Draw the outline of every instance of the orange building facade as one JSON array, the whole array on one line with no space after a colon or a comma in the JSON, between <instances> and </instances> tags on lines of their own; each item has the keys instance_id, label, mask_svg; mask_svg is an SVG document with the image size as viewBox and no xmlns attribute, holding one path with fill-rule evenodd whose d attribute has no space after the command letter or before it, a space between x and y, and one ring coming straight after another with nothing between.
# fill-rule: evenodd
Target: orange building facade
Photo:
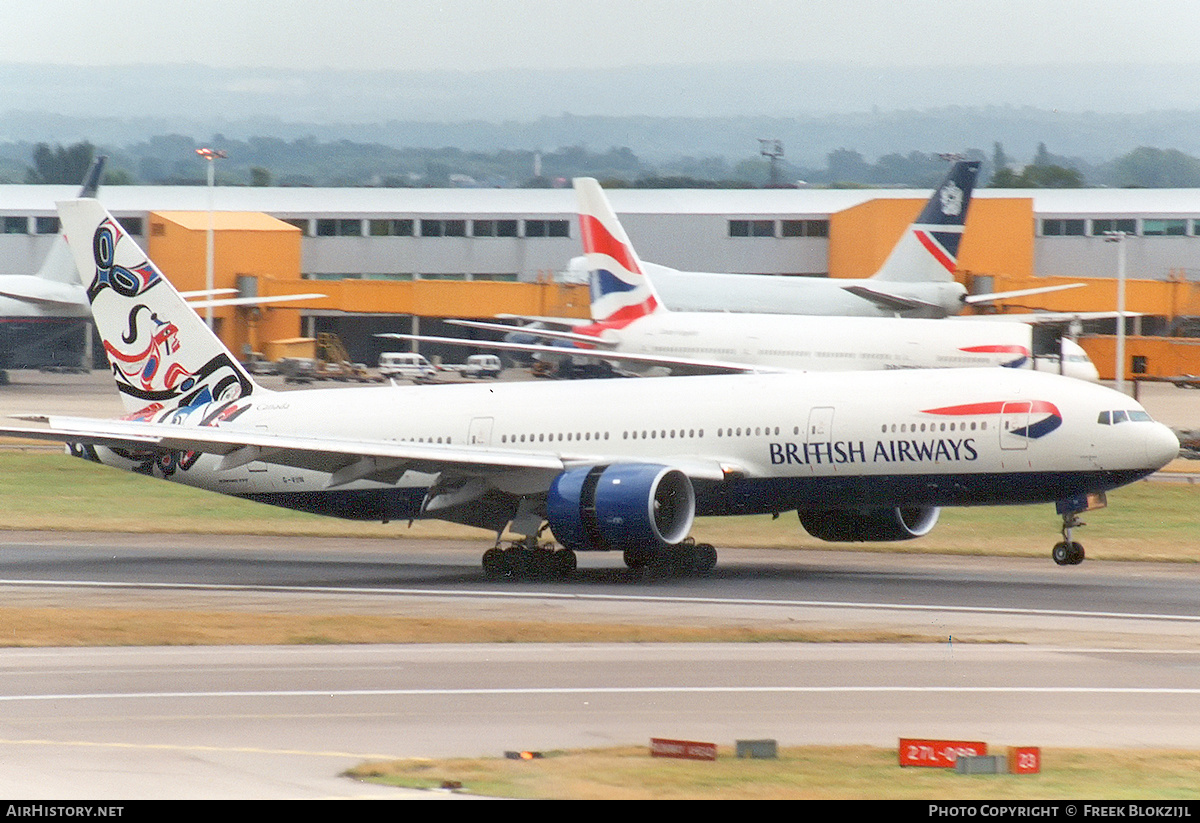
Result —
<instances>
[{"instance_id":1,"label":"orange building facade","mask_svg":"<svg viewBox=\"0 0 1200 823\"><path fill-rule=\"evenodd\" d=\"M240 296L270 297L320 292L325 298L292 303L214 308L217 332L238 357L266 350L270 341L292 340L305 335L305 314L346 314L405 315L427 318L487 318L502 313L586 318L588 311L588 287L546 281L537 283L448 280L307 280L302 277L302 235L296 227L264 214L247 212L214 213L214 288L236 290ZM1086 283L1085 287L1002 302L991 310L1016 315L1029 310L1099 312L1115 310L1117 284L1113 278L1034 277L1035 217L1032 198L974 198L960 249L958 279L974 292L1009 291L1063 283ZM863 278L874 273L925 203L922 199L875 199L829 216L828 268L831 278ZM151 212L146 233L148 253L181 291L204 290L208 212ZM1177 318L1200 317L1200 287L1180 275L1166 280L1127 280L1126 311L1164 318L1169 329ZM1159 337L1152 340L1130 337L1126 373L1162 377L1200 373L1200 347L1188 338ZM1113 338L1086 334L1080 340L1105 378L1115 375ZM1130 332L1138 331L1137 321L1130 321Z\"/></svg>"}]
</instances>

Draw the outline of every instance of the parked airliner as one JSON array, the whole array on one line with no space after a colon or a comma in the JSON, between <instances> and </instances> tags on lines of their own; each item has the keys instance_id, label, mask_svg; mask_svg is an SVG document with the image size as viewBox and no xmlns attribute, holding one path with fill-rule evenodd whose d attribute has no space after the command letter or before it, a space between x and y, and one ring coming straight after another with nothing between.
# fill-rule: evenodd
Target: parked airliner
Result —
<instances>
[{"instance_id":1,"label":"parked airliner","mask_svg":"<svg viewBox=\"0 0 1200 823\"><path fill-rule=\"evenodd\" d=\"M967 323L946 320L668 311L597 180L578 177L573 183L578 197L582 241L590 274L592 322L566 331L547 330L544 321L533 335L561 341L574 348L576 360L584 352L604 352L606 360L618 362L628 370L662 365L678 373L714 373L772 369L831 371L980 367L1039 368L1093 381L1098 380L1097 370L1080 346L1064 339L1054 357L1035 357L1032 326L1017 322ZM537 353L543 359L563 359L569 348L509 340L498 344L472 340L470 344ZM901 241L891 256L915 266L921 255L930 256L918 241ZM451 321L464 326L511 332L512 326L476 321ZM445 338L416 337L426 341L466 343Z\"/></svg>"},{"instance_id":2,"label":"parked airliner","mask_svg":"<svg viewBox=\"0 0 1200 823\"><path fill-rule=\"evenodd\" d=\"M909 226L879 270L870 278L853 279L781 276L680 271L664 265L646 263L647 271L667 307L679 311L775 313L808 315L942 318L959 314L966 306L1083 286L1074 284L968 296L965 287L955 280L958 252L980 165L979 161L956 161L913 223Z\"/></svg>"},{"instance_id":3,"label":"parked airliner","mask_svg":"<svg viewBox=\"0 0 1200 823\"><path fill-rule=\"evenodd\" d=\"M735 375L584 381L373 387L272 392L257 385L99 202L85 199L59 204L60 214L128 415L118 420L33 416L47 428L5 428L0 434L66 442L80 457L212 491L337 517L383 521L438 518L493 530L498 544L483 556L488 576L507 576L531 566L569 572L578 551L617 550L631 567L707 570L716 562L715 550L688 539L694 516L797 512L803 528L824 541L901 540L922 536L935 526L940 506L1057 503L1063 518L1063 540L1053 553L1064 563L1083 559L1070 533L1090 497L1146 476L1178 454L1178 440L1134 401L1107 388L1060 376L1020 370L979 369ZM499 549L504 529L525 536L520 548ZM546 526L563 549L534 548Z\"/></svg>"}]
</instances>

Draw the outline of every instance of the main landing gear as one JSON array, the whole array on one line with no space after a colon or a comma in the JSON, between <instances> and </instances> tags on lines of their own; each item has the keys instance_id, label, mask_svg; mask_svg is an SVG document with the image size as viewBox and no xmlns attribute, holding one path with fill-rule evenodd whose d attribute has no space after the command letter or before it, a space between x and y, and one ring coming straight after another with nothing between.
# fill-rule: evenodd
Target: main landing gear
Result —
<instances>
[{"instance_id":1,"label":"main landing gear","mask_svg":"<svg viewBox=\"0 0 1200 823\"><path fill-rule=\"evenodd\" d=\"M555 549L552 544L537 545L536 535L524 540L512 542L506 549L498 545L485 552L482 558L482 566L485 577L490 580L512 579L517 580L543 580L566 579L576 571L576 553L566 548Z\"/></svg>"},{"instance_id":2,"label":"main landing gear","mask_svg":"<svg viewBox=\"0 0 1200 823\"><path fill-rule=\"evenodd\" d=\"M486 579L493 580L560 580L570 578L577 569L576 552L565 548L555 548L552 543L538 544L536 536L532 535L503 547L499 544L485 552L482 558L482 568ZM660 579L670 577L687 577L707 574L715 568L718 558L715 547L706 543L697 543L690 537L678 545L644 550L626 550L623 555L624 562L632 571L642 572L642 579Z\"/></svg>"}]
</instances>

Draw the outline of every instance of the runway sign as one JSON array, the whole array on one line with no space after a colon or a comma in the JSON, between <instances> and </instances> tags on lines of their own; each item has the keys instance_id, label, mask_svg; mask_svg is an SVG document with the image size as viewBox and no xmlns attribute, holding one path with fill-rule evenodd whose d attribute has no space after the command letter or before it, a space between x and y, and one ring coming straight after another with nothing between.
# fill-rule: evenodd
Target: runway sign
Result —
<instances>
[{"instance_id":1,"label":"runway sign","mask_svg":"<svg viewBox=\"0 0 1200 823\"><path fill-rule=\"evenodd\" d=\"M666 757L697 760L708 760L715 761L717 757L717 747L715 743L651 738L651 757Z\"/></svg>"},{"instance_id":2,"label":"runway sign","mask_svg":"<svg viewBox=\"0 0 1200 823\"><path fill-rule=\"evenodd\" d=\"M1035 774L1040 773L1041 758L1040 753L1040 747L1008 747L1008 764L1009 772L1013 774Z\"/></svg>"},{"instance_id":3,"label":"runway sign","mask_svg":"<svg viewBox=\"0 0 1200 823\"><path fill-rule=\"evenodd\" d=\"M954 768L958 756L979 756L987 754L987 743L975 741L917 739L900 738L898 750L900 766L911 766L945 768Z\"/></svg>"}]
</instances>

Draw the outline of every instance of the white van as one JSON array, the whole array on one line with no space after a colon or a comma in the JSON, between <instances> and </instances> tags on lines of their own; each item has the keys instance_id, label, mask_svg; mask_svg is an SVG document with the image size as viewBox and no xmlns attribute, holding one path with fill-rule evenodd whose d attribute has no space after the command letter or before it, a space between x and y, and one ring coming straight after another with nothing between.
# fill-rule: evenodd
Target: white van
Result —
<instances>
[{"instance_id":1,"label":"white van","mask_svg":"<svg viewBox=\"0 0 1200 823\"><path fill-rule=\"evenodd\" d=\"M462 369L463 376L478 378L498 378L503 368L502 362L498 356L490 354L469 355Z\"/></svg>"},{"instance_id":2,"label":"white van","mask_svg":"<svg viewBox=\"0 0 1200 823\"><path fill-rule=\"evenodd\" d=\"M391 378L395 377L411 379L418 382L432 379L436 374L436 368L423 356L417 353L397 352L385 352L380 355L379 364L379 372L382 376Z\"/></svg>"}]
</instances>

